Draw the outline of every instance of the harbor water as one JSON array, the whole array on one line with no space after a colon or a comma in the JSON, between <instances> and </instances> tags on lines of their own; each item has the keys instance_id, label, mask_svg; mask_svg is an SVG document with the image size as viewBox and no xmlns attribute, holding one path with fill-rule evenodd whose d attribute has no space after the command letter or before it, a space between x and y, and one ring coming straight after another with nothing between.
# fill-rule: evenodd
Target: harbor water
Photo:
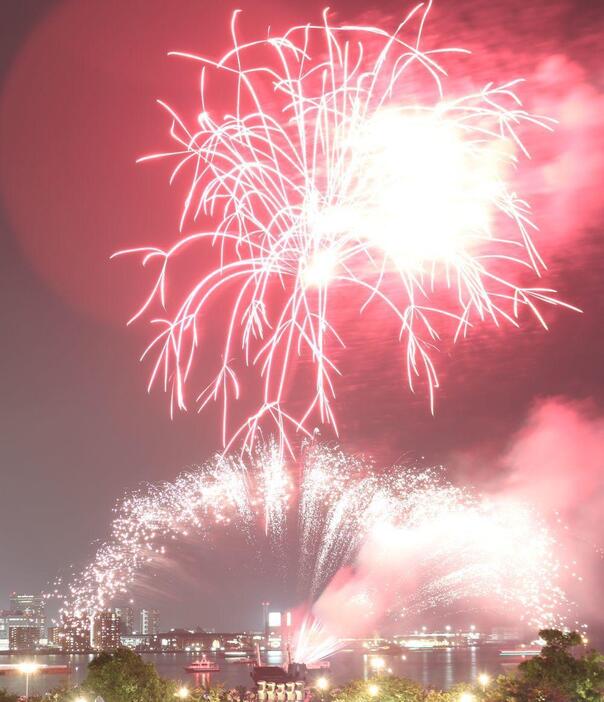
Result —
<instances>
[{"instance_id":1,"label":"harbor water","mask_svg":"<svg viewBox=\"0 0 604 702\"><path fill-rule=\"evenodd\" d=\"M478 647L420 650L409 650L401 654L383 656L385 674L392 674L410 678L425 686L440 689L448 689L459 683L475 681L479 674L485 672L494 677L519 662L500 657L498 647L482 646ZM249 664L218 658L220 672L205 674L186 673L184 667L197 658L198 654L178 652L174 653L142 654L145 660L154 664L160 676L179 681L191 687L220 683L230 688L239 686L252 687ZM35 656L36 663L51 665L69 665L70 674L49 675L39 674L30 676L30 695L40 694L61 686L77 684L85 678L88 664L93 656L89 655L56 655ZM352 679L373 677L374 673L371 662L373 656L351 650L338 653L330 659L330 668L325 674L329 679L331 687L341 685ZM0 677L0 687L14 693L23 693L24 681L21 675L12 674ZM0 663L7 664L22 662L25 656L7 655L1 658ZM267 662L271 665L278 665L282 663L280 654L274 654Z\"/></svg>"}]
</instances>

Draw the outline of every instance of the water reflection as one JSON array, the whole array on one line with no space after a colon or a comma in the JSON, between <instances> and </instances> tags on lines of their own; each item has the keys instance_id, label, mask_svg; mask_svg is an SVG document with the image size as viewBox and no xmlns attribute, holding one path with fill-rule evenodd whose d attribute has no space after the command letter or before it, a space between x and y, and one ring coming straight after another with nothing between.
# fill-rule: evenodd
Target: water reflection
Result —
<instances>
[{"instance_id":1,"label":"water reflection","mask_svg":"<svg viewBox=\"0 0 604 702\"><path fill-rule=\"evenodd\" d=\"M341 685L352 679L366 679L381 675L388 675L389 669L395 675L411 678L427 687L447 689L461 682L474 682L480 673L487 672L492 678L504 671L497 647L484 646L461 649L456 648L409 651L402 655L374 654L349 650L341 652L331 659L329 678L332 686ZM161 676L184 683L189 687L201 687L210 684L221 683L228 687L244 686L251 687L250 666L230 660L220 660L220 673L185 673L184 668L191 660L191 654L181 653L166 654L143 654L144 659L155 664ZM91 656L85 655L64 656L63 655L37 656L38 663L71 665L70 675L32 675L31 684L31 694L40 694L60 686L76 684L84 679ZM0 676L0 688L6 687L11 693L22 694L22 682L18 676ZM23 657L8 655L0 657L1 663L17 663ZM279 665L284 661L280 653L269 656L269 665Z\"/></svg>"}]
</instances>

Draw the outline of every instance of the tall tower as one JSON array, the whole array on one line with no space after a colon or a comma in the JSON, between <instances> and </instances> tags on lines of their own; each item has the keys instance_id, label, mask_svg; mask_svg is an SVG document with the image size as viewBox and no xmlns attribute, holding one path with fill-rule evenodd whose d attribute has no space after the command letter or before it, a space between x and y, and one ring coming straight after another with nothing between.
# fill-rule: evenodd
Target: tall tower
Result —
<instances>
[{"instance_id":1,"label":"tall tower","mask_svg":"<svg viewBox=\"0 0 604 702\"><path fill-rule=\"evenodd\" d=\"M159 633L159 611L156 609L142 609L140 612L140 622L141 634L149 636L157 636Z\"/></svg>"},{"instance_id":2,"label":"tall tower","mask_svg":"<svg viewBox=\"0 0 604 702\"><path fill-rule=\"evenodd\" d=\"M121 634L126 635L130 635L133 633L134 625L134 610L130 607L118 607L113 610L120 619L120 630Z\"/></svg>"},{"instance_id":3,"label":"tall tower","mask_svg":"<svg viewBox=\"0 0 604 702\"><path fill-rule=\"evenodd\" d=\"M269 616L268 618L270 602L264 601L262 605L263 628L264 636L267 637L269 632Z\"/></svg>"},{"instance_id":4,"label":"tall tower","mask_svg":"<svg viewBox=\"0 0 604 702\"><path fill-rule=\"evenodd\" d=\"M20 612L22 616L28 620L26 626L38 627L38 639L43 638L45 634L45 628L46 624L45 615L45 603L44 598L40 595L31 595L12 592L10 596L10 610L15 613Z\"/></svg>"}]
</instances>

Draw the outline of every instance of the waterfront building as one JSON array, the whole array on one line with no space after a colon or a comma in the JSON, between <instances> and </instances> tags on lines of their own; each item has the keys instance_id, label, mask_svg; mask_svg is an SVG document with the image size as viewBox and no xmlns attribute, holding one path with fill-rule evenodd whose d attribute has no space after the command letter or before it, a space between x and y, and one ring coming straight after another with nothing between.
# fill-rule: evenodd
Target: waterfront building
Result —
<instances>
[{"instance_id":1,"label":"waterfront building","mask_svg":"<svg viewBox=\"0 0 604 702\"><path fill-rule=\"evenodd\" d=\"M490 641L500 643L512 643L524 640L526 633L520 627L498 626L492 628L489 638Z\"/></svg>"},{"instance_id":2,"label":"waterfront building","mask_svg":"<svg viewBox=\"0 0 604 702\"><path fill-rule=\"evenodd\" d=\"M65 653L86 653L90 651L91 647L91 641L90 622L88 617L85 615L79 618L65 618L58 637L60 638L62 651Z\"/></svg>"},{"instance_id":3,"label":"waterfront building","mask_svg":"<svg viewBox=\"0 0 604 702\"><path fill-rule=\"evenodd\" d=\"M158 637L150 637L139 634L122 634L120 637L120 646L141 652L155 650L157 650L157 646L154 645L154 641Z\"/></svg>"},{"instance_id":4,"label":"waterfront building","mask_svg":"<svg viewBox=\"0 0 604 702\"><path fill-rule=\"evenodd\" d=\"M16 652L28 652L33 651L39 646L40 640L40 631L38 626L9 626L9 650Z\"/></svg>"},{"instance_id":5,"label":"waterfront building","mask_svg":"<svg viewBox=\"0 0 604 702\"><path fill-rule=\"evenodd\" d=\"M142 609L140 613L140 634L147 636L157 636L159 633L159 611L156 609Z\"/></svg>"},{"instance_id":6,"label":"waterfront building","mask_svg":"<svg viewBox=\"0 0 604 702\"><path fill-rule=\"evenodd\" d=\"M47 644L48 646L57 648L61 647L62 635L62 628L56 625L52 625L47 628Z\"/></svg>"},{"instance_id":7,"label":"waterfront building","mask_svg":"<svg viewBox=\"0 0 604 702\"><path fill-rule=\"evenodd\" d=\"M262 638L261 634L255 632L247 633L225 633L207 632L200 630L173 629L159 635L158 640L162 651L182 651L214 653L219 656L248 657L254 655L256 643L260 643Z\"/></svg>"},{"instance_id":8,"label":"waterfront building","mask_svg":"<svg viewBox=\"0 0 604 702\"><path fill-rule=\"evenodd\" d=\"M6 610L0 610L0 650L9 650L10 642L9 637L11 628L28 627L36 626L38 633L38 642L40 638L40 632L39 621L33 619L20 611Z\"/></svg>"},{"instance_id":9,"label":"waterfront building","mask_svg":"<svg viewBox=\"0 0 604 702\"><path fill-rule=\"evenodd\" d=\"M9 601L10 609L15 612L20 612L28 618L31 622L26 626L35 626L39 628L38 640L45 638L46 619L45 614L45 600L40 594L25 594L13 592L9 597Z\"/></svg>"},{"instance_id":10,"label":"waterfront building","mask_svg":"<svg viewBox=\"0 0 604 702\"><path fill-rule=\"evenodd\" d=\"M268 614L268 623L267 644L269 649L278 650L286 650L291 643L292 635L292 615L291 611L270 611Z\"/></svg>"},{"instance_id":11,"label":"waterfront building","mask_svg":"<svg viewBox=\"0 0 604 702\"><path fill-rule=\"evenodd\" d=\"M9 597L9 606L12 611L19 611L33 618L45 619L45 603L43 597L40 595L35 595L21 594L13 592Z\"/></svg>"},{"instance_id":12,"label":"waterfront building","mask_svg":"<svg viewBox=\"0 0 604 702\"><path fill-rule=\"evenodd\" d=\"M120 647L120 627L121 621L115 610L106 610L97 614L94 621L93 644L95 648L102 651L114 650Z\"/></svg>"},{"instance_id":13,"label":"waterfront building","mask_svg":"<svg viewBox=\"0 0 604 702\"><path fill-rule=\"evenodd\" d=\"M120 634L123 636L131 636L134 632L134 611L132 607L116 607L114 610L120 621Z\"/></svg>"}]
</instances>

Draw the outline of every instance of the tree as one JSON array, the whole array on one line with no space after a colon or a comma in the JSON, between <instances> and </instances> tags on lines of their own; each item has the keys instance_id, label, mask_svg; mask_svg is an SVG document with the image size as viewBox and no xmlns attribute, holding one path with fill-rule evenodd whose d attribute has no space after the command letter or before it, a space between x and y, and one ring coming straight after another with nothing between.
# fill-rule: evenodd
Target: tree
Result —
<instances>
[{"instance_id":1,"label":"tree","mask_svg":"<svg viewBox=\"0 0 604 702\"><path fill-rule=\"evenodd\" d=\"M353 681L344 687L333 690L329 695L330 702L451 702L458 699L449 693L425 690L420 684L405 678L391 676L387 677L377 677L373 679Z\"/></svg>"},{"instance_id":2,"label":"tree","mask_svg":"<svg viewBox=\"0 0 604 702\"><path fill-rule=\"evenodd\" d=\"M107 702L172 702L176 687L175 683L162 679L158 674L153 664L144 662L139 655L128 649L121 648L113 652L104 652L95 657L89 665L87 676L82 686L85 690L89 691L91 695L100 696Z\"/></svg>"},{"instance_id":3,"label":"tree","mask_svg":"<svg viewBox=\"0 0 604 702\"><path fill-rule=\"evenodd\" d=\"M573 656L572 649L583 643L580 635L575 632L566 633L551 629L539 631L540 637L546 642L539 655L520 664L514 676L501 676L485 698L490 702L602 702L604 689L604 658L592 650L579 657Z\"/></svg>"},{"instance_id":4,"label":"tree","mask_svg":"<svg viewBox=\"0 0 604 702\"><path fill-rule=\"evenodd\" d=\"M423 688L415 682L404 678L390 677L379 677L369 680L356 680L339 689L334 689L329 696L332 702L420 702L422 698Z\"/></svg>"},{"instance_id":5,"label":"tree","mask_svg":"<svg viewBox=\"0 0 604 702\"><path fill-rule=\"evenodd\" d=\"M206 688L200 688L193 691L191 695L193 702L227 702L228 698L228 694L223 684L216 684Z\"/></svg>"},{"instance_id":6,"label":"tree","mask_svg":"<svg viewBox=\"0 0 604 702\"><path fill-rule=\"evenodd\" d=\"M18 698L18 696L14 694L9 693L4 689L0 688L0 702L17 702Z\"/></svg>"}]
</instances>

